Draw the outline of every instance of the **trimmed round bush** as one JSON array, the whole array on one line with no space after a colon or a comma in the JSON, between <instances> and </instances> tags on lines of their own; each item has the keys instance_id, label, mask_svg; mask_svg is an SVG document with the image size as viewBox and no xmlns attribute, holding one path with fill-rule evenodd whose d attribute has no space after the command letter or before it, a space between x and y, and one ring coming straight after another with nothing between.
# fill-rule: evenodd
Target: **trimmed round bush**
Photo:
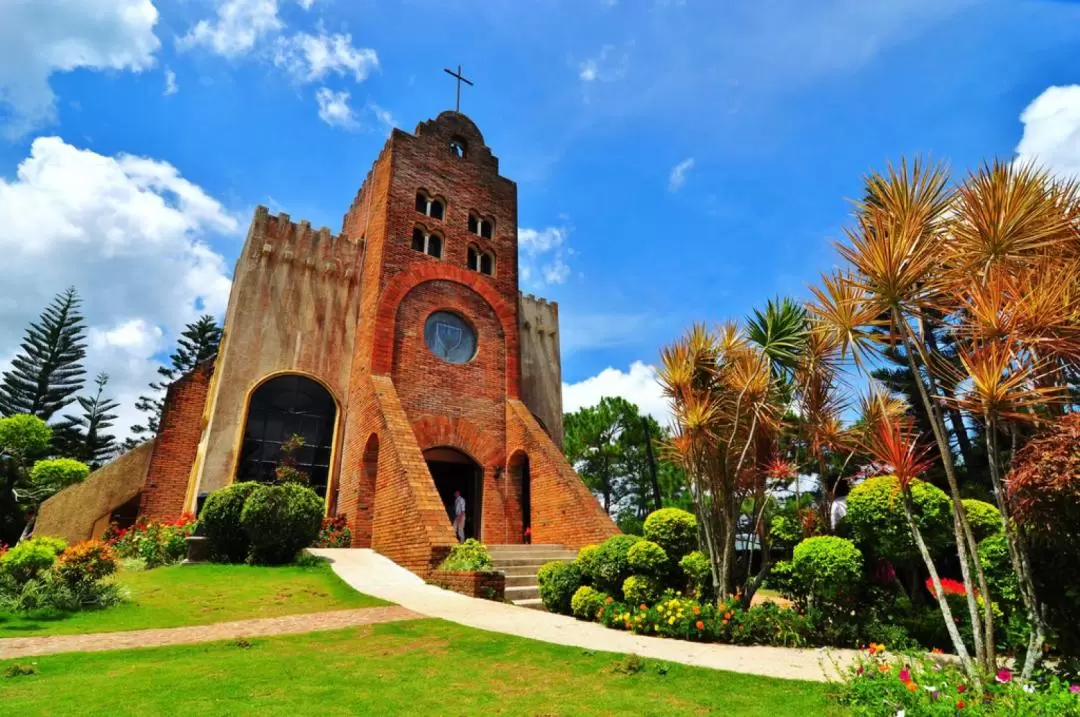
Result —
<instances>
[{"instance_id":1,"label":"trimmed round bush","mask_svg":"<svg viewBox=\"0 0 1080 717\"><path fill-rule=\"evenodd\" d=\"M622 587L622 591L626 602L631 605L638 605L643 604L652 605L659 599L663 591L663 586L656 578L645 575L632 575L625 580Z\"/></svg>"},{"instance_id":2,"label":"trimmed round bush","mask_svg":"<svg viewBox=\"0 0 1080 717\"><path fill-rule=\"evenodd\" d=\"M643 575L659 577L669 572L669 563L667 554L661 546L649 540L641 540L630 547L627 553L627 561L632 572L636 575Z\"/></svg>"},{"instance_id":3,"label":"trimmed round bush","mask_svg":"<svg viewBox=\"0 0 1080 717\"><path fill-rule=\"evenodd\" d=\"M833 536L816 536L804 540L795 547L792 562L793 576L813 599L829 602L852 593L859 582L863 566L863 555L856 546L849 540Z\"/></svg>"},{"instance_id":4,"label":"trimmed round bush","mask_svg":"<svg viewBox=\"0 0 1080 717\"><path fill-rule=\"evenodd\" d=\"M23 541L6 552L0 560L0 572L8 576L20 585L36 578L52 568L57 559L67 548L66 542L58 538L43 536Z\"/></svg>"},{"instance_id":5,"label":"trimmed round bush","mask_svg":"<svg viewBox=\"0 0 1080 717\"><path fill-rule=\"evenodd\" d=\"M651 513L645 520L643 533L645 538L661 546L671 561L676 563L698 547L696 518L690 512L676 508L664 508Z\"/></svg>"},{"instance_id":6,"label":"trimmed round bush","mask_svg":"<svg viewBox=\"0 0 1080 717\"><path fill-rule=\"evenodd\" d=\"M538 572L537 578L539 587L540 596L546 609L551 612L566 615L572 615L572 599L574 595L581 586L581 572L576 564L557 561L553 561L543 565Z\"/></svg>"},{"instance_id":7,"label":"trimmed round bush","mask_svg":"<svg viewBox=\"0 0 1080 717\"><path fill-rule=\"evenodd\" d=\"M599 547L596 543L582 547L579 551L575 561L582 575L583 584L591 585L594 568L596 552Z\"/></svg>"},{"instance_id":8,"label":"trimmed round bush","mask_svg":"<svg viewBox=\"0 0 1080 717\"><path fill-rule=\"evenodd\" d=\"M593 556L591 566L591 574L593 586L598 589L611 595L617 599L621 599L623 581L633 573L629 565L628 554L631 547L644 539L639 536L625 535L617 535L608 539L598 547Z\"/></svg>"},{"instance_id":9,"label":"trimmed round bush","mask_svg":"<svg viewBox=\"0 0 1080 717\"><path fill-rule=\"evenodd\" d=\"M493 569L493 561L484 544L477 540L470 538L452 548L447 557L438 568L442 570L457 571L487 571Z\"/></svg>"},{"instance_id":10,"label":"trimmed round bush","mask_svg":"<svg viewBox=\"0 0 1080 717\"><path fill-rule=\"evenodd\" d=\"M198 519L210 542L212 555L215 561L233 563L242 562L247 558L250 547L250 541L246 532L241 524L241 514L248 497L261 485L256 482L239 482L213 492L207 497Z\"/></svg>"},{"instance_id":11,"label":"trimmed round bush","mask_svg":"<svg viewBox=\"0 0 1080 717\"><path fill-rule=\"evenodd\" d=\"M598 612L602 607L607 595L596 590L590 586L581 586L573 595L571 599L571 606L573 615L580 619L588 621L594 621Z\"/></svg>"},{"instance_id":12,"label":"trimmed round bush","mask_svg":"<svg viewBox=\"0 0 1080 717\"><path fill-rule=\"evenodd\" d=\"M1001 514L996 506L986 502L972 499L962 499L962 503L976 540L980 542L989 537L1003 532L1003 527Z\"/></svg>"},{"instance_id":13,"label":"trimmed round bush","mask_svg":"<svg viewBox=\"0 0 1080 717\"><path fill-rule=\"evenodd\" d=\"M70 547L60 554L53 567L56 576L69 585L95 582L114 573L117 568L117 560L114 550L108 545L98 540L88 540Z\"/></svg>"},{"instance_id":14,"label":"trimmed round bush","mask_svg":"<svg viewBox=\"0 0 1080 717\"><path fill-rule=\"evenodd\" d=\"M899 483L895 476L882 476L868 479L852 489L848 497L846 520L857 543L871 552L875 557L884 558L903 565L921 565L921 561L905 516ZM942 490L928 483L916 480L911 483L916 521L932 555L940 554L953 540L951 500Z\"/></svg>"},{"instance_id":15,"label":"trimmed round bush","mask_svg":"<svg viewBox=\"0 0 1080 717\"><path fill-rule=\"evenodd\" d=\"M55 493L67 487L83 481L90 473L90 468L86 464L72 458L55 458L36 461L30 472L30 478L35 488L51 493Z\"/></svg>"},{"instance_id":16,"label":"trimmed round bush","mask_svg":"<svg viewBox=\"0 0 1080 717\"><path fill-rule=\"evenodd\" d=\"M1019 608L1022 603L1020 589L1013 567L1006 535L1001 531L981 541L978 546L979 559L985 574L992 599L1012 609Z\"/></svg>"},{"instance_id":17,"label":"trimmed round bush","mask_svg":"<svg viewBox=\"0 0 1080 717\"><path fill-rule=\"evenodd\" d=\"M324 508L324 501L311 489L296 483L260 486L248 498L241 513L241 524L249 536L251 547L251 561L256 564L278 565L292 562L303 548L310 546L317 538L320 532Z\"/></svg>"},{"instance_id":18,"label":"trimmed round bush","mask_svg":"<svg viewBox=\"0 0 1080 717\"><path fill-rule=\"evenodd\" d=\"M683 557L679 563L679 567L686 579L687 589L694 594L695 599L702 600L710 598L713 592L711 563L709 557L701 551L695 550Z\"/></svg>"}]
</instances>

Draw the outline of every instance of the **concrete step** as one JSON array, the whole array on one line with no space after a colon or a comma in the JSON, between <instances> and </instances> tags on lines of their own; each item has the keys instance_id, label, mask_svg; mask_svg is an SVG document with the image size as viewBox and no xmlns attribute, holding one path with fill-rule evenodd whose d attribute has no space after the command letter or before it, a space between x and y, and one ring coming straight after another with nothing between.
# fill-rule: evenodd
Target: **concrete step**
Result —
<instances>
[{"instance_id":1,"label":"concrete step","mask_svg":"<svg viewBox=\"0 0 1080 717\"><path fill-rule=\"evenodd\" d=\"M496 569L506 572L510 568L515 572L525 572L530 570L534 572L538 571L541 566L549 562L554 562L548 559L522 558L524 559L493 559L493 563ZM564 560L562 562L570 562Z\"/></svg>"},{"instance_id":2,"label":"concrete step","mask_svg":"<svg viewBox=\"0 0 1080 717\"><path fill-rule=\"evenodd\" d=\"M542 601L538 598L534 598L532 599L522 599L513 601L513 604L522 607L544 611L545 609Z\"/></svg>"},{"instance_id":3,"label":"concrete step","mask_svg":"<svg viewBox=\"0 0 1080 717\"><path fill-rule=\"evenodd\" d=\"M527 573L525 574L506 574L505 579L507 588L516 587L520 587L537 586L537 575L534 573Z\"/></svg>"},{"instance_id":4,"label":"concrete step","mask_svg":"<svg viewBox=\"0 0 1080 717\"><path fill-rule=\"evenodd\" d=\"M495 563L510 561L525 561L542 564L546 562L555 561L562 561L569 562L575 559L577 555L566 553L504 553L492 555L492 559Z\"/></svg>"},{"instance_id":5,"label":"concrete step","mask_svg":"<svg viewBox=\"0 0 1080 717\"><path fill-rule=\"evenodd\" d=\"M539 599L539 588L535 585L530 586L516 587L507 587L505 593L505 597L513 602L520 600L535 599Z\"/></svg>"}]
</instances>

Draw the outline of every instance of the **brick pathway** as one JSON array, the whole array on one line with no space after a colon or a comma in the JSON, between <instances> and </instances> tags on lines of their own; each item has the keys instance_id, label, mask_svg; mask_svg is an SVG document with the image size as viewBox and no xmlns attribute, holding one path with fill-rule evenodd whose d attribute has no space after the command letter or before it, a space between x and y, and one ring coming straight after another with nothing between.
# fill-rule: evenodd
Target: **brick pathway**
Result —
<instances>
[{"instance_id":1,"label":"brick pathway","mask_svg":"<svg viewBox=\"0 0 1080 717\"><path fill-rule=\"evenodd\" d=\"M425 616L399 606L332 611L184 627L73 635L0 639L0 660L66 652L88 652L196 643L221 640L281 635L340 629L383 622L417 619Z\"/></svg>"}]
</instances>

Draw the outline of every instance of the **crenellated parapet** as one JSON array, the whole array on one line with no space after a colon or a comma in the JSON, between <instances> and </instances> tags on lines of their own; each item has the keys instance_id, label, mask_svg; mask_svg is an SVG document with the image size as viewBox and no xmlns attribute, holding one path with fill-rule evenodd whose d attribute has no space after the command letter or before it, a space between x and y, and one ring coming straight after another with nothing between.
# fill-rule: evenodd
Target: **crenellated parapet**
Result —
<instances>
[{"instance_id":1,"label":"crenellated parapet","mask_svg":"<svg viewBox=\"0 0 1080 717\"><path fill-rule=\"evenodd\" d=\"M287 213L271 214L265 206L257 206L241 261L290 264L296 269L314 272L329 278L339 278L352 282L358 281L363 257L363 242L344 235L335 235L326 227L314 229L308 221L293 222Z\"/></svg>"},{"instance_id":2,"label":"crenellated parapet","mask_svg":"<svg viewBox=\"0 0 1080 717\"><path fill-rule=\"evenodd\" d=\"M521 385L521 399L551 437L556 445L562 446L562 396L558 304L530 294L519 294L518 309Z\"/></svg>"}]
</instances>

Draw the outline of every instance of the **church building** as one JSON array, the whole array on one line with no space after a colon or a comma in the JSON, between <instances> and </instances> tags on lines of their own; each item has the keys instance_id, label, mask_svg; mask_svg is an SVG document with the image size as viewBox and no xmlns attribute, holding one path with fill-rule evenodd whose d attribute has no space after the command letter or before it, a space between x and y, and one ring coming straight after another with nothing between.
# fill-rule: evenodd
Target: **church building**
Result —
<instances>
[{"instance_id":1,"label":"church building","mask_svg":"<svg viewBox=\"0 0 1080 717\"><path fill-rule=\"evenodd\" d=\"M258 206L236 267L218 356L169 386L159 435L43 504L36 531L79 540L100 534L114 516L168 519L197 510L208 493L239 480L271 481L282 443L297 434L305 439L296 456L331 515L346 515L355 547L370 547L417 573L427 574L456 542L450 518L455 490L467 501L466 535L493 544L521 544L528 528L533 542L577 547L601 541L618 530L562 455L562 408L557 305L519 292L517 187L499 173L499 165L476 125L462 113L448 111L408 132L394 129L347 212L337 235Z\"/></svg>"}]
</instances>

